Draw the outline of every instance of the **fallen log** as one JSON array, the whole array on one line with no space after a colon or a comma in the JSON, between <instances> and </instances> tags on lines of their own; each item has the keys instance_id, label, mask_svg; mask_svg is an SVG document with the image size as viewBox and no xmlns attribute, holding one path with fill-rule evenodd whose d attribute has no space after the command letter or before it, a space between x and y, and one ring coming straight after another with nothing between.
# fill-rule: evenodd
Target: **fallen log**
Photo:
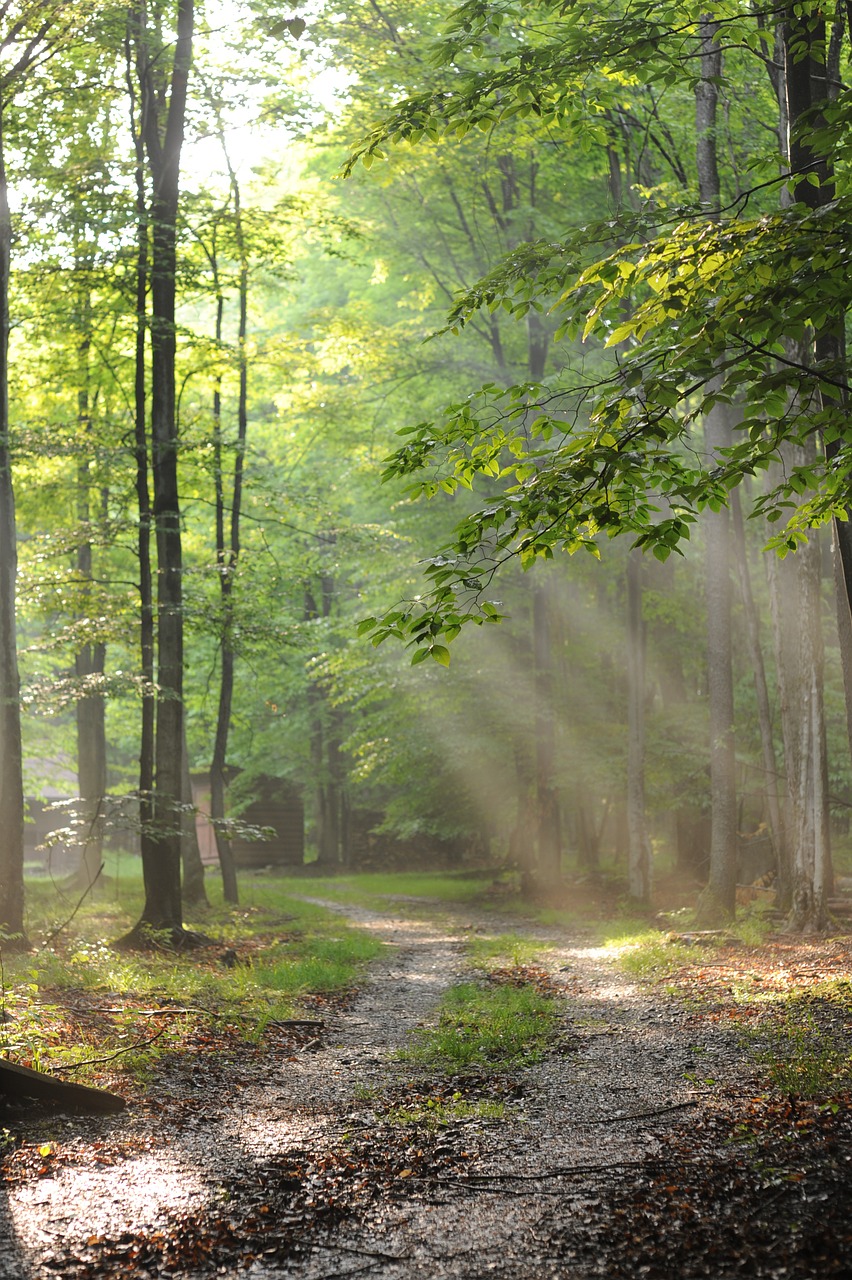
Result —
<instances>
[{"instance_id":1,"label":"fallen log","mask_svg":"<svg viewBox=\"0 0 852 1280\"><path fill-rule=\"evenodd\" d=\"M123 1110L126 1105L124 1098L108 1091L60 1079L49 1074L0 1059L0 1096L34 1099L51 1102L66 1108L80 1111L117 1112Z\"/></svg>"}]
</instances>

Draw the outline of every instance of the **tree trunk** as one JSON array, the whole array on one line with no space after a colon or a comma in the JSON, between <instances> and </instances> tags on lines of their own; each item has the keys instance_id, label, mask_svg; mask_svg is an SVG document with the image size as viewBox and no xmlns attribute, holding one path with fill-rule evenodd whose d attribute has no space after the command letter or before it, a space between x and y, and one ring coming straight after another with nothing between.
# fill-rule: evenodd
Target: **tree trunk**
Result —
<instances>
[{"instance_id":1,"label":"tree trunk","mask_svg":"<svg viewBox=\"0 0 852 1280\"><path fill-rule=\"evenodd\" d=\"M239 898L235 864L231 844L222 826L226 815L226 779L227 747L230 727L234 674L234 657L231 633L233 623L232 588L233 567L230 562L225 540L225 512L221 414L221 379L217 379L213 408L216 540L216 552L222 610L220 649L220 678L216 728L210 772L210 810L223 884L224 901L236 904ZM216 345L221 345L224 300L217 287Z\"/></svg>"},{"instance_id":2,"label":"tree trunk","mask_svg":"<svg viewBox=\"0 0 852 1280\"><path fill-rule=\"evenodd\" d=\"M182 929L180 800L182 793L183 736L183 649L182 570L175 380L176 225L178 212L180 167L194 20L193 0L178 0L177 31L164 130L160 119L163 96L155 90L156 61L164 55L159 49L153 58L144 4L135 11L137 60L143 139L153 181L151 281L151 451L153 487L153 512L157 552L157 709L155 734L154 825L150 840L142 842L145 905L137 930L137 937L147 929L166 930L178 946L189 941Z\"/></svg>"},{"instance_id":3,"label":"tree trunk","mask_svg":"<svg viewBox=\"0 0 852 1280\"><path fill-rule=\"evenodd\" d=\"M16 634L16 588L17 554L15 504L11 463L9 403L9 296L12 232L5 161L3 118L0 108L0 832L0 941L5 948L27 945L24 934L23 833L23 800L20 695Z\"/></svg>"},{"instance_id":4,"label":"tree trunk","mask_svg":"<svg viewBox=\"0 0 852 1280\"><path fill-rule=\"evenodd\" d=\"M238 903L238 886L231 844L215 821L225 818L225 775L233 693L235 656L233 646L234 607L233 587L240 554L241 538L240 525L247 427L248 368L247 353L247 327L249 270L242 223L240 187L225 144L224 135L220 134L234 203L235 235L240 262L239 279L238 369L239 375L237 446L234 465L229 546L225 541L224 496L221 425L221 392L217 386L214 410L214 429L216 436L216 522L217 560L222 608L222 628L220 648L220 689L213 759L211 766L211 811L219 856L225 901ZM221 345L223 307L221 293L217 300L217 345Z\"/></svg>"},{"instance_id":5,"label":"tree trunk","mask_svg":"<svg viewBox=\"0 0 852 1280\"><path fill-rule=\"evenodd\" d=\"M729 513L726 506L717 511L708 511L706 522L706 591L708 658L708 694L710 722L711 845L709 879L699 903L699 916L707 923L716 923L735 914L736 890L737 822L732 657ZM720 192L716 139L718 83L721 72L721 51L718 38L718 24L705 14L700 20L700 79L695 89L697 146L696 153L700 199L712 218L718 216ZM726 406L718 404L705 417L705 448L709 460L732 443Z\"/></svg>"},{"instance_id":6,"label":"tree trunk","mask_svg":"<svg viewBox=\"0 0 852 1280\"><path fill-rule=\"evenodd\" d=\"M545 885L558 885L562 877L561 859L562 855L559 800L556 784L556 749L552 681L549 607L546 588L542 582L533 584L533 628L534 682L536 703L535 722L537 875Z\"/></svg>"},{"instance_id":7,"label":"tree trunk","mask_svg":"<svg viewBox=\"0 0 852 1280\"><path fill-rule=\"evenodd\" d=\"M785 928L791 932L813 932L825 926L826 899L831 873L827 794L828 789L823 701L823 657L820 584L821 568L818 534L814 531L805 547L772 566L773 609L787 785L786 819L789 832L789 857L780 870L779 905L790 913ZM782 461L786 468L804 464L814 451L813 440L806 451L799 446L786 445ZM804 352L791 344L791 353L801 360Z\"/></svg>"},{"instance_id":8,"label":"tree trunk","mask_svg":"<svg viewBox=\"0 0 852 1280\"><path fill-rule=\"evenodd\" d=\"M182 888L183 901L185 905L204 906L208 905L204 879L204 868L199 847L188 752L184 725L182 757L181 859L183 875Z\"/></svg>"},{"instance_id":9,"label":"tree trunk","mask_svg":"<svg viewBox=\"0 0 852 1280\"><path fill-rule=\"evenodd\" d=\"M629 553L627 571L627 603L628 607L627 646L628 740L627 801L629 893L634 899L648 905L651 899L652 855L645 819L644 756L645 670L645 637L642 616L642 551L633 550Z\"/></svg>"},{"instance_id":10,"label":"tree trunk","mask_svg":"<svg viewBox=\"0 0 852 1280\"><path fill-rule=\"evenodd\" d=\"M315 811L318 864L327 869L336 869L345 859L344 839L348 826L348 805L343 778L343 759L340 747L341 737L340 715L328 702L327 692L321 680L310 680L308 687L308 700L311 728L311 756L315 779ZM334 582L327 574L321 581L322 618L329 617L333 608ZM305 593L305 619L312 620L321 616L313 591L307 589Z\"/></svg>"},{"instance_id":11,"label":"tree trunk","mask_svg":"<svg viewBox=\"0 0 852 1280\"><path fill-rule=\"evenodd\" d=\"M787 836L782 814L771 710L761 643L759 613L754 600L746 547L739 490L735 488L730 496L733 519L733 545L741 592L749 657L752 666L762 750L766 804L775 855L778 863L789 860L789 852L781 848Z\"/></svg>"},{"instance_id":12,"label":"tree trunk","mask_svg":"<svg viewBox=\"0 0 852 1280\"><path fill-rule=\"evenodd\" d=\"M154 841L153 808L156 701L154 675L155 639L151 545L151 508L149 486L149 457L147 425L146 348L149 253L149 221L145 187L145 159L141 124L137 124L137 91L133 67L133 41L139 38L139 14L131 13L125 37L126 79L130 110L130 123L135 152L136 220L136 314L134 382L134 453L137 508L137 554L139 565L139 652L142 683L140 727L138 802L138 820L143 868L155 866L157 853Z\"/></svg>"},{"instance_id":13,"label":"tree trunk","mask_svg":"<svg viewBox=\"0 0 852 1280\"><path fill-rule=\"evenodd\" d=\"M75 656L75 675L82 688L78 690L75 712L76 724L80 835L80 863L76 878L81 887L93 887L102 869L107 776L104 696L96 687L105 670L105 644L91 641L83 645ZM80 587L84 589L81 617L91 613L90 594L93 570L93 553L90 532L91 512L89 463L87 459L79 461L77 468L77 510L80 538L76 554L76 568ZM91 294L87 286L82 297L78 320L80 339L78 350L78 427L82 441L91 435L91 411L89 387L89 354L91 342Z\"/></svg>"}]
</instances>

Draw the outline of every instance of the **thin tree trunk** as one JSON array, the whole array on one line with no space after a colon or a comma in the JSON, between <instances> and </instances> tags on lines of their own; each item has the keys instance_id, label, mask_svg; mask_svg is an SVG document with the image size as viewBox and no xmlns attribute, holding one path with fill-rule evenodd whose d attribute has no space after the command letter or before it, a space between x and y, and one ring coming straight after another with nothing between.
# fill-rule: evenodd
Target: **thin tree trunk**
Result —
<instances>
[{"instance_id":1,"label":"thin tree trunk","mask_svg":"<svg viewBox=\"0 0 852 1280\"><path fill-rule=\"evenodd\" d=\"M182 570L175 376L176 227L179 197L179 180L194 20L193 0L178 0L177 31L165 129L162 133L149 39L143 4L138 11L137 60L141 98L142 132L153 182L151 284L151 444L154 518L157 552L157 709L155 739L154 828L151 843L143 845L144 906L138 929L167 930L178 946L189 941L182 928L180 803L182 792L183 735L183 645Z\"/></svg>"},{"instance_id":2,"label":"thin tree trunk","mask_svg":"<svg viewBox=\"0 0 852 1280\"><path fill-rule=\"evenodd\" d=\"M555 735L555 721L553 703L549 609L546 588L540 581L533 584L533 640L535 693L536 701L535 724L537 860L536 874L546 886L560 884L562 875L561 862L562 851L559 800L556 786Z\"/></svg>"},{"instance_id":3,"label":"thin tree trunk","mask_svg":"<svg viewBox=\"0 0 852 1280\"><path fill-rule=\"evenodd\" d=\"M234 670L234 658L231 634L233 615L231 594L233 570L225 541L225 510L221 410L221 377L218 377L214 391L213 418L214 444L216 550L222 612L220 647L220 678L216 728L210 772L210 809L223 884L224 900L233 903L238 903L238 886L232 848L222 824L226 816L226 776L227 748L231 716ZM216 334L217 347L222 346L224 299L217 282L217 301ZM214 272L218 274L218 266L213 258Z\"/></svg>"},{"instance_id":4,"label":"thin tree trunk","mask_svg":"<svg viewBox=\"0 0 852 1280\"><path fill-rule=\"evenodd\" d=\"M758 610L755 604L747 555L739 491L735 488L731 495L731 506L733 517L733 546L742 597L746 636L750 661L752 666L762 750L765 794L771 834L777 862L787 861L790 855L781 848L787 834L782 819L771 710L760 636L760 623Z\"/></svg>"},{"instance_id":5,"label":"thin tree trunk","mask_svg":"<svg viewBox=\"0 0 852 1280\"><path fill-rule=\"evenodd\" d=\"M0 833L0 940L5 948L26 945L24 933L23 832L23 799L20 697L16 634L16 588L17 556L15 507L9 434L9 296L12 232L5 164L4 123L0 106Z\"/></svg>"},{"instance_id":6,"label":"thin tree trunk","mask_svg":"<svg viewBox=\"0 0 852 1280\"><path fill-rule=\"evenodd\" d=\"M645 820L644 755L645 703L645 637L642 616L642 551L633 550L629 553L627 569L627 646L628 740L627 801L629 893L634 899L644 904L651 903L652 862L651 847Z\"/></svg>"},{"instance_id":7,"label":"thin tree trunk","mask_svg":"<svg viewBox=\"0 0 852 1280\"><path fill-rule=\"evenodd\" d=\"M82 887L91 887L96 882L102 867L107 777L104 696L96 687L97 679L104 674L106 649L103 643L88 641L75 656L75 675L85 688L78 692L75 710L77 742L77 766L80 803L80 862L76 878ZM92 612L89 607L93 568L93 552L90 531L91 516L89 450L83 450L83 439L90 438L92 433L89 385L89 355L91 343L91 294L87 285L84 289L78 319L80 341L78 347L78 428L81 438L81 459L77 466L77 511L80 539L76 554L76 568L80 587L84 590L82 616Z\"/></svg>"},{"instance_id":8,"label":"thin tree trunk","mask_svg":"<svg viewBox=\"0 0 852 1280\"><path fill-rule=\"evenodd\" d=\"M131 18L125 40L126 76L130 108L130 121L135 151L136 216L136 315L134 393L134 452L137 507L137 554L139 565L139 651L142 682L139 759L138 817L143 868L155 866L157 854L154 838L153 816L154 764L156 705L154 674L155 638L151 544L152 519L149 486L149 456L147 424L146 348L149 259L149 222L145 186L145 162L141 123L137 126L137 94L133 70L132 44L138 36Z\"/></svg>"},{"instance_id":9,"label":"thin tree trunk","mask_svg":"<svg viewBox=\"0 0 852 1280\"><path fill-rule=\"evenodd\" d=\"M737 820L732 659L729 511L726 507L708 513L706 521L706 587L708 658L708 696L710 716L711 836L709 880L699 903L699 915L709 924L734 915L736 896ZM718 38L718 23L705 14L700 20L700 79L695 89L697 146L696 157L701 202L711 217L719 215L720 191L716 139L718 83L721 72L721 51ZM725 405L717 404L705 417L705 449L710 460L731 444L731 430Z\"/></svg>"},{"instance_id":10,"label":"thin tree trunk","mask_svg":"<svg viewBox=\"0 0 852 1280\"><path fill-rule=\"evenodd\" d=\"M182 764L181 855L183 875L182 891L184 904L193 906L208 905L204 879L204 869L199 846L186 735L184 726L183 739Z\"/></svg>"},{"instance_id":11,"label":"thin tree trunk","mask_svg":"<svg viewBox=\"0 0 852 1280\"><path fill-rule=\"evenodd\" d=\"M229 543L225 543L224 494L222 461L221 392L217 386L214 410L214 428L216 436L216 522L217 560L222 608L222 627L220 647L220 685L216 732L211 770L211 809L223 883L225 901L238 903L238 886L231 844L218 824L225 816L225 803L227 750L232 710L235 658L233 643L234 610L233 589L241 548L241 513L247 426L248 366L247 354L248 260L243 233L240 186L225 144L224 135L220 135L229 175L234 204L235 234L240 263L239 280L238 366L239 376L237 445L234 466ZM220 293L217 303L217 346L221 346L223 305Z\"/></svg>"}]
</instances>

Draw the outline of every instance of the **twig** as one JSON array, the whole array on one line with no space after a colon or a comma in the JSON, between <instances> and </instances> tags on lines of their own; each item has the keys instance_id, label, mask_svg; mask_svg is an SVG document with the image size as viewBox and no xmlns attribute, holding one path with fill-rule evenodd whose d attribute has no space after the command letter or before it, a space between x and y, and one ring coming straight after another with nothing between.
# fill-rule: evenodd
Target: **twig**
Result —
<instances>
[{"instance_id":1,"label":"twig","mask_svg":"<svg viewBox=\"0 0 852 1280\"><path fill-rule=\"evenodd\" d=\"M153 1036L146 1040L136 1042L121 1049L109 1055L96 1059L87 1060L68 1065L52 1067L52 1074L75 1070L81 1067L104 1064L134 1050L147 1047L152 1044L165 1033L166 1028L162 1028Z\"/></svg>"},{"instance_id":2,"label":"twig","mask_svg":"<svg viewBox=\"0 0 852 1280\"><path fill-rule=\"evenodd\" d=\"M269 1019L265 1025L269 1027L286 1028L311 1027L321 1028L325 1026L324 1020L310 1019Z\"/></svg>"},{"instance_id":3,"label":"twig","mask_svg":"<svg viewBox=\"0 0 852 1280\"><path fill-rule=\"evenodd\" d=\"M45 939L37 954L40 955L73 920L87 897L93 890L104 869L105 864L102 862L96 874L85 889L68 918L54 929Z\"/></svg>"},{"instance_id":4,"label":"twig","mask_svg":"<svg viewBox=\"0 0 852 1280\"><path fill-rule=\"evenodd\" d=\"M483 1182L506 1181L545 1181L551 1178L597 1172L610 1172L623 1169L646 1168L657 1161L637 1160L635 1161L624 1161L600 1165L578 1165L554 1167L535 1174L488 1173L482 1174L471 1174L462 1179L432 1178L425 1178L419 1181L456 1186L469 1186L476 1189L476 1184Z\"/></svg>"},{"instance_id":5,"label":"twig","mask_svg":"<svg viewBox=\"0 0 852 1280\"><path fill-rule=\"evenodd\" d=\"M315 1242L313 1246L314 1251L321 1249L331 1252L342 1252L365 1257L394 1262L410 1260L411 1254L395 1254L386 1252L360 1248L342 1244L337 1242L326 1244Z\"/></svg>"},{"instance_id":6,"label":"twig","mask_svg":"<svg viewBox=\"0 0 852 1280\"><path fill-rule=\"evenodd\" d=\"M205 1016L214 1016L211 1011L197 1007L169 1007L150 1010L137 1010L130 1006L116 1008L108 1008L94 1011L109 1014L118 1014L127 1013L138 1018L176 1015L199 1014ZM85 1011L84 1006L75 1006L76 1011Z\"/></svg>"},{"instance_id":7,"label":"twig","mask_svg":"<svg viewBox=\"0 0 852 1280\"><path fill-rule=\"evenodd\" d=\"M638 1113L620 1114L586 1121L587 1124L602 1124L613 1123L650 1118L687 1108L697 1106L699 1102L691 1100L648 1111Z\"/></svg>"}]
</instances>

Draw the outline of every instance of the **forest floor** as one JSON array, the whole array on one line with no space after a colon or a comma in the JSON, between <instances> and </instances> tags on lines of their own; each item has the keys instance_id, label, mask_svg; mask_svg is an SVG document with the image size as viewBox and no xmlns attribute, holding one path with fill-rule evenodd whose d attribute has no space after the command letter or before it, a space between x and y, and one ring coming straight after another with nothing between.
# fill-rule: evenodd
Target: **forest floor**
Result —
<instances>
[{"instance_id":1,"label":"forest floor","mask_svg":"<svg viewBox=\"0 0 852 1280\"><path fill-rule=\"evenodd\" d=\"M479 982L533 986L557 999L561 1027L541 1061L505 1070L429 1071L397 1056L416 1027L430 1024L443 992L472 974L466 946L472 937L517 931L519 923L461 907L402 903L383 912L334 907L388 945L356 992L316 1003L305 1015L318 1025L271 1027L257 1046L225 1036L201 1036L189 1051L162 1059L141 1095L119 1116L84 1118L40 1110L10 1110L5 1121L17 1137L5 1152L0 1227L0 1273L6 1280L244 1276L257 1280L321 1280L358 1275L387 1280L566 1277L852 1277L852 1112L850 1102L852 938L838 935L803 941L775 939L755 947L688 935L674 944L679 966L662 981L632 980L617 965L617 954L576 933L525 924L522 932L541 948L534 961L479 971Z\"/></svg>"}]
</instances>

